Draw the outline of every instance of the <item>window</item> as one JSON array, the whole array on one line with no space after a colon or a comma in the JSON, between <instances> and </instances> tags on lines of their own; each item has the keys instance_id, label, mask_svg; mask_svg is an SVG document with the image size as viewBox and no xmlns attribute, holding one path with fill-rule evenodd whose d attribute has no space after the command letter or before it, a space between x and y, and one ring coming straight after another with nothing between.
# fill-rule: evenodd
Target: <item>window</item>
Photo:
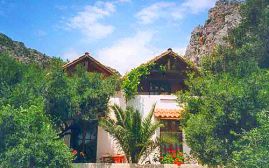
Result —
<instances>
[{"instance_id":1,"label":"window","mask_svg":"<svg viewBox=\"0 0 269 168\"><path fill-rule=\"evenodd\" d=\"M73 161L78 163L83 162L96 162L96 158L97 140L97 128L98 122L95 120L91 121L80 121L73 125L71 131L70 147L73 149L77 150L78 153L76 158L77 159Z\"/></svg>"},{"instance_id":2,"label":"window","mask_svg":"<svg viewBox=\"0 0 269 168\"><path fill-rule=\"evenodd\" d=\"M161 155L164 154L165 154L172 150L179 152L182 152L183 150L182 142L183 140L182 136L182 132L180 128L180 122L177 120L161 120L161 121L164 125L164 127L161 127L160 130L160 134L161 138L166 138L173 139L171 140L175 142L169 143L162 143L160 147Z\"/></svg>"},{"instance_id":3,"label":"window","mask_svg":"<svg viewBox=\"0 0 269 168\"><path fill-rule=\"evenodd\" d=\"M169 94L171 93L171 88L170 83L166 81L154 80L155 81L150 81L150 89L149 91L151 95Z\"/></svg>"}]
</instances>

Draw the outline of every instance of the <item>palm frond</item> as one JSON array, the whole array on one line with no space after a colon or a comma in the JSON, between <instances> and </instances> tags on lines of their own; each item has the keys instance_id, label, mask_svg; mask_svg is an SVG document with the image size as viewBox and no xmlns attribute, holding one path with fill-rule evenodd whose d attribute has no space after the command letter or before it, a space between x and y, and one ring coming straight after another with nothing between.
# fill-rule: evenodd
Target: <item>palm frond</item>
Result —
<instances>
[{"instance_id":1,"label":"palm frond","mask_svg":"<svg viewBox=\"0 0 269 168\"><path fill-rule=\"evenodd\" d=\"M104 118L100 120L100 126L105 130L110 133L111 136L116 140L117 144L121 147L127 158L129 162L138 163L140 159L154 150L158 146L157 141L153 141L152 138L158 128L163 125L158 122L152 123L152 119L155 106L155 104L150 112L144 120L140 112L132 107L127 107L126 110L121 109L119 106L115 105L111 107L115 115L116 119L108 118Z\"/></svg>"},{"instance_id":2,"label":"palm frond","mask_svg":"<svg viewBox=\"0 0 269 168\"><path fill-rule=\"evenodd\" d=\"M116 119L116 120L118 123L118 124L123 126L125 123L125 119L126 117L124 111L117 105L115 105L111 107L115 115Z\"/></svg>"}]
</instances>

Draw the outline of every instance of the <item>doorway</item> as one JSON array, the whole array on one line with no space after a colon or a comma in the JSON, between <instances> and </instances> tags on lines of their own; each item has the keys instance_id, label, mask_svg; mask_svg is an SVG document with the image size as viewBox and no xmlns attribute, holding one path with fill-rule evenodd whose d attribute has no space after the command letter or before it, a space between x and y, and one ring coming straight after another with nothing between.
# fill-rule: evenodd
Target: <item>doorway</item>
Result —
<instances>
[{"instance_id":1,"label":"doorway","mask_svg":"<svg viewBox=\"0 0 269 168\"><path fill-rule=\"evenodd\" d=\"M88 120L90 121L84 120L83 120L76 122L72 127L71 132L70 147L77 152L76 153L76 154L74 162L77 163L84 163L86 162L91 163L95 163L96 161L97 143L97 139L98 121L96 120Z\"/></svg>"},{"instance_id":2,"label":"doorway","mask_svg":"<svg viewBox=\"0 0 269 168\"><path fill-rule=\"evenodd\" d=\"M172 141L170 142L166 142L161 144L160 149L161 155L171 153L171 151L176 152L183 152L183 146L182 144L183 140L182 131L180 127L180 121L178 120L161 120L161 123L165 126L160 128L160 137L163 139L169 139Z\"/></svg>"}]
</instances>

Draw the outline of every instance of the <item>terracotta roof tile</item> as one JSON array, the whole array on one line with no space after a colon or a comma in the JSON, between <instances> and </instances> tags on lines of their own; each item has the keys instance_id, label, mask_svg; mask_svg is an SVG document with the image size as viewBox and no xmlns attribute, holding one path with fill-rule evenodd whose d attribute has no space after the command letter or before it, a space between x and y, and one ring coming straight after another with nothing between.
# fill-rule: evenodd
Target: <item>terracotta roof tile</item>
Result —
<instances>
[{"instance_id":1,"label":"terracotta roof tile","mask_svg":"<svg viewBox=\"0 0 269 168\"><path fill-rule=\"evenodd\" d=\"M181 115L182 109L155 109L154 113L155 117L163 119L180 119Z\"/></svg>"}]
</instances>

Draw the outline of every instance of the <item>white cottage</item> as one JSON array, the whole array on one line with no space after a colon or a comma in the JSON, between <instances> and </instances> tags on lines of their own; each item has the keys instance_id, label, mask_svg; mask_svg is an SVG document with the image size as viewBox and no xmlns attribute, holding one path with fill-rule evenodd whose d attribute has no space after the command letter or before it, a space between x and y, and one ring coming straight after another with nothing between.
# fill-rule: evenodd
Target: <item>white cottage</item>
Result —
<instances>
[{"instance_id":1,"label":"white cottage","mask_svg":"<svg viewBox=\"0 0 269 168\"><path fill-rule=\"evenodd\" d=\"M110 105L116 104L124 108L127 106L133 106L141 112L145 117L155 103L154 120L159 120L165 125L158 130L153 138L160 137L167 135L175 137L178 141L173 144L162 144L157 152L164 154L171 150L182 151L180 152L189 153L189 149L185 143L183 131L180 128L180 122L182 107L177 104L175 93L180 90L187 89L184 83L187 77L187 72L194 70L183 58L168 48L168 50L148 62L149 63L154 63L155 65L165 67L166 70L161 72L153 68L150 73L146 78L141 79L138 89L138 95L133 99L127 102L125 101L124 94L120 91L117 92L115 96L110 99ZM122 152L110 135L99 126L95 131L89 132L89 137L93 137L91 143L97 146L93 147L89 145L83 148L90 148L94 158L89 161L96 162L100 162L109 156L115 156L119 154L123 154ZM98 61L99 70L95 69L94 72L98 72L103 73L103 71L113 74L111 70L105 66L101 65ZM89 59L88 55L83 59L87 60L87 65L96 66L93 59ZM75 138L79 139L79 132L75 137L71 137L71 141L78 141L80 140L74 140ZM91 125L95 125L97 128L97 124L89 123ZM70 147L75 147L70 142ZM152 161L152 155L148 159ZM91 69L89 66L87 69Z\"/></svg>"}]
</instances>

